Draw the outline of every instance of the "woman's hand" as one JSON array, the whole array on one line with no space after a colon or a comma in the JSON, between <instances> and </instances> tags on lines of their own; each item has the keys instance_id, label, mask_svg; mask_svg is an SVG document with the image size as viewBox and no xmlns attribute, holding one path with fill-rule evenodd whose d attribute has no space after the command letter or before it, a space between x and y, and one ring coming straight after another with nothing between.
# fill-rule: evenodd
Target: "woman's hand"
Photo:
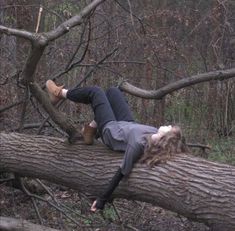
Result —
<instances>
[{"instance_id":1,"label":"woman's hand","mask_svg":"<svg viewBox=\"0 0 235 231\"><path fill-rule=\"evenodd\" d=\"M93 212L96 212L97 208L96 207L97 200L95 200L92 205L90 210Z\"/></svg>"},{"instance_id":2,"label":"woman's hand","mask_svg":"<svg viewBox=\"0 0 235 231\"><path fill-rule=\"evenodd\" d=\"M99 210L103 210L106 202L108 200L101 198L97 198L93 203L90 210L93 212L97 211L99 208Z\"/></svg>"}]
</instances>

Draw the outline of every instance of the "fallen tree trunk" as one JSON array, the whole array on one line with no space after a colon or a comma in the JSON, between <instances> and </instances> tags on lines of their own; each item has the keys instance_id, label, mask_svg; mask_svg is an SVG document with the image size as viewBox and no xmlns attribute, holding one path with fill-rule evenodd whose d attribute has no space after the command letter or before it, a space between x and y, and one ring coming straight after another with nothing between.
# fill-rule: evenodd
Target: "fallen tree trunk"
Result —
<instances>
[{"instance_id":1,"label":"fallen tree trunk","mask_svg":"<svg viewBox=\"0 0 235 231\"><path fill-rule=\"evenodd\" d=\"M137 164L128 178L123 180L115 192L113 196L123 198L148 202L181 214L190 219L205 223L209 226L218 231L234 231L235 223L235 167L223 164L215 163L187 155L180 155L165 164L162 164L151 169L144 165ZM123 154L111 151L101 144L90 146L79 143L71 145L61 139L42 136L36 136L13 133L8 134L0 133L1 146L0 155L0 171L6 171L15 172L23 176L35 177L48 180L59 184L68 186L81 192L95 196L102 192L115 172L121 161Z\"/></svg>"},{"instance_id":2,"label":"fallen tree trunk","mask_svg":"<svg viewBox=\"0 0 235 231\"><path fill-rule=\"evenodd\" d=\"M59 231L59 230L47 227L41 225L37 225L27 221L21 219L17 219L8 217L0 217L0 230L3 231Z\"/></svg>"}]
</instances>

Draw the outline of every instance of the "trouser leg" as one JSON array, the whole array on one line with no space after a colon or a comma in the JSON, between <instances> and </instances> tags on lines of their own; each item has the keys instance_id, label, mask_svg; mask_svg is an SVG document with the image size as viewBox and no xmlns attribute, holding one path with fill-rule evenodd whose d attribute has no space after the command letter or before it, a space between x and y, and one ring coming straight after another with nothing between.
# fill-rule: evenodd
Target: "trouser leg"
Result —
<instances>
[{"instance_id":1,"label":"trouser leg","mask_svg":"<svg viewBox=\"0 0 235 231\"><path fill-rule=\"evenodd\" d=\"M114 87L112 87L106 91L106 95L109 101L115 116L117 121L134 121L134 119L132 115L132 113L128 104L123 94L118 88Z\"/></svg>"},{"instance_id":2,"label":"trouser leg","mask_svg":"<svg viewBox=\"0 0 235 231\"><path fill-rule=\"evenodd\" d=\"M67 95L66 95L69 100L79 103L87 104L91 104L94 114L94 119L96 122L98 126L99 131L101 132L105 124L110 121L116 120L113 112L109 102L103 90L98 87L78 87L80 88L76 88L68 90Z\"/></svg>"}]
</instances>

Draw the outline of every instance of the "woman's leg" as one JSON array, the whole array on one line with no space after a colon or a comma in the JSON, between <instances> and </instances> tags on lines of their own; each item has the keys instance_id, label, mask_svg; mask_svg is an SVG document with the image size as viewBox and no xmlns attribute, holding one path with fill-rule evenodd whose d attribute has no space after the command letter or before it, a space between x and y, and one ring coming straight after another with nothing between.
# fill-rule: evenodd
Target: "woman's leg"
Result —
<instances>
[{"instance_id":1,"label":"woman's leg","mask_svg":"<svg viewBox=\"0 0 235 231\"><path fill-rule=\"evenodd\" d=\"M117 121L134 121L134 119L132 115L132 113L126 100L122 92L116 87L111 87L113 88L109 88L106 92L106 95L109 101L115 116Z\"/></svg>"},{"instance_id":2,"label":"woman's leg","mask_svg":"<svg viewBox=\"0 0 235 231\"><path fill-rule=\"evenodd\" d=\"M106 96L106 95L102 89L98 87L78 87L80 88L69 89L65 97L72 101L85 104L91 104L91 106L94 112L95 117L94 118L98 126L99 131L101 132L103 127L107 122L111 121L116 120L116 119L113 112L109 102Z\"/></svg>"}]
</instances>

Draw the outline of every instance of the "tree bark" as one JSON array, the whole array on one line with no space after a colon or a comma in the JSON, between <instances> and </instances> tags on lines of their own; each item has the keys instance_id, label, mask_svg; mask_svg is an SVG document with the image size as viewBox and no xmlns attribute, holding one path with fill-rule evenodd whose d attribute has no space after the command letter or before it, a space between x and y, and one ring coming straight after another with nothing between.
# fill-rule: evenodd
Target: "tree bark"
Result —
<instances>
[{"instance_id":1,"label":"tree bark","mask_svg":"<svg viewBox=\"0 0 235 231\"><path fill-rule=\"evenodd\" d=\"M39 225L34 224L30 222L21 219L17 219L6 217L0 217L0 230L3 231L57 231L59 230L55 229Z\"/></svg>"},{"instance_id":2,"label":"tree bark","mask_svg":"<svg viewBox=\"0 0 235 231\"><path fill-rule=\"evenodd\" d=\"M168 209L183 215L190 219L202 222L211 227L216 231L234 231L235 223L235 167L223 164L215 163L188 155L178 155L165 164L161 164L151 169L143 164L136 164L130 176L123 180L115 191L113 196L121 198L143 201ZM0 133L1 146L0 151L0 172L3 171L15 172L23 176L36 177L60 184L65 185L84 193L89 194L95 197L103 191L119 165L120 165L123 153L112 152L102 144L97 143L92 146L88 146L80 142L71 145L61 139L43 136L36 136L13 133L8 134Z\"/></svg>"}]
</instances>

